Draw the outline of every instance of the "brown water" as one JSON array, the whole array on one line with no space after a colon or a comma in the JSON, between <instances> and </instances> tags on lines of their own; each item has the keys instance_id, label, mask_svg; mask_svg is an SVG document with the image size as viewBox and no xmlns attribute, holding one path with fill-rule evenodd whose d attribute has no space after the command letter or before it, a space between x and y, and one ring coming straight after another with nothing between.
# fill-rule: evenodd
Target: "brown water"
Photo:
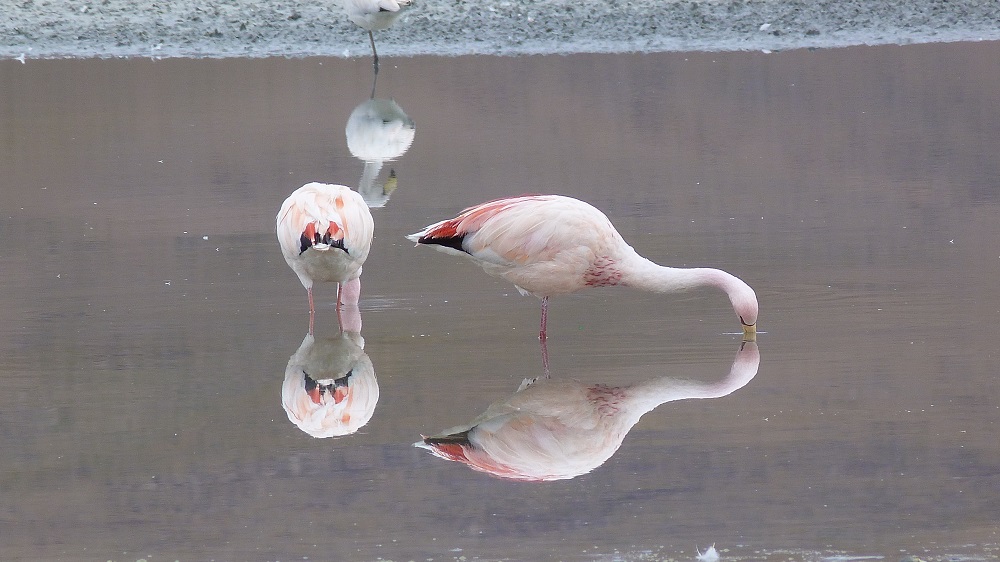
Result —
<instances>
[{"instance_id":1,"label":"brown water","mask_svg":"<svg viewBox=\"0 0 1000 562\"><path fill-rule=\"evenodd\" d=\"M371 62L362 59L6 61L0 64L0 272L0 558L87 560L472 560L694 560L695 548L716 544L724 560L805 560L918 555L925 560L996 560L1000 551L1000 391L995 330L1000 314L1000 43L981 43L761 53L384 59L376 96L395 99L417 126L413 146L377 174L381 184L394 168L399 187L375 215L376 240L362 280L363 338L381 393L373 417L357 434L315 440L290 422L280 404L285 368L307 330L306 294L278 251L273 218L286 194L311 179L358 186L364 167L347 149L344 124L371 89ZM719 266L750 282L760 298L759 371L749 383L723 398L666 403L641 418L609 461L576 478L546 483L503 481L411 446L420 436L467 422L541 370L537 337L538 302L453 257L413 246L402 236L481 200L526 192L557 192L584 199L604 210L638 251L661 264ZM724 380L739 346L736 320L724 296L707 291L672 298L607 288L553 300L549 320L549 350L554 378L621 386L666 376L709 382ZM318 286L317 337L337 334L333 287Z\"/></svg>"}]
</instances>

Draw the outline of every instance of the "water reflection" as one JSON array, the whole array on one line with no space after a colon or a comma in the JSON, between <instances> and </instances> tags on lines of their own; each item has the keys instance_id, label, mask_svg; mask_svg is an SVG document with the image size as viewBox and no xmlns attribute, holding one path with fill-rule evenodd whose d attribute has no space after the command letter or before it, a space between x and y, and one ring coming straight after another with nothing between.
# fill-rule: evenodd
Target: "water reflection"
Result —
<instances>
[{"instance_id":1,"label":"water reflection","mask_svg":"<svg viewBox=\"0 0 1000 562\"><path fill-rule=\"evenodd\" d=\"M395 170L391 169L385 182L379 182L379 175L385 163L399 158L410 148L415 136L415 124L395 100L375 97L377 73L373 79L371 96L355 108L349 116L345 129L348 148L352 155L364 163L364 167L358 191L370 207L383 207L399 183Z\"/></svg>"},{"instance_id":2,"label":"water reflection","mask_svg":"<svg viewBox=\"0 0 1000 562\"><path fill-rule=\"evenodd\" d=\"M316 338L312 332L307 333L300 346L289 359L281 392L282 405L289 419L307 434L317 438L325 438L352 434L368 423L374 413L379 397L379 388L372 362L364 350L364 340L360 334L361 324L360 313L356 305L344 305L340 312L341 330L336 338Z\"/></svg>"},{"instance_id":3,"label":"water reflection","mask_svg":"<svg viewBox=\"0 0 1000 562\"><path fill-rule=\"evenodd\" d=\"M415 446L430 450L436 457L466 463L470 468L502 478L525 481L547 481L573 478L589 472L607 461L619 448L628 432L644 414L664 403L684 399L722 397L742 388L757 375L760 354L755 341L742 342L727 377L717 383L705 383L670 377L663 377L628 386L613 386L549 378L525 379L514 394L491 404L484 413L468 424L447 429L436 435L422 438Z\"/></svg>"}]
</instances>

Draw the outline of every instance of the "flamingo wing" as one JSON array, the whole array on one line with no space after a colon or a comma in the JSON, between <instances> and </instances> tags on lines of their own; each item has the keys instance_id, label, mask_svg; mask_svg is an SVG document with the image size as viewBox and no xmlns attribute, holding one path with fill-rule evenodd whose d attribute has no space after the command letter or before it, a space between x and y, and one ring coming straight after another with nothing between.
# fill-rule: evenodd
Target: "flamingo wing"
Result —
<instances>
[{"instance_id":1,"label":"flamingo wing","mask_svg":"<svg viewBox=\"0 0 1000 562\"><path fill-rule=\"evenodd\" d=\"M464 210L457 217L436 223L407 238L421 244L432 245L444 251L461 252L480 260L498 265L513 266L533 264L550 260L561 252L582 247L597 247L606 245L605 237L618 235L608 218L594 207L572 198L552 195L527 195L494 200Z\"/></svg>"},{"instance_id":2,"label":"flamingo wing","mask_svg":"<svg viewBox=\"0 0 1000 562\"><path fill-rule=\"evenodd\" d=\"M370 247L374 229L371 214L362 197L345 186L310 183L293 192L285 201L276 218L279 242L286 259L295 258L311 248L325 250L336 248L357 259L364 260Z\"/></svg>"}]
</instances>

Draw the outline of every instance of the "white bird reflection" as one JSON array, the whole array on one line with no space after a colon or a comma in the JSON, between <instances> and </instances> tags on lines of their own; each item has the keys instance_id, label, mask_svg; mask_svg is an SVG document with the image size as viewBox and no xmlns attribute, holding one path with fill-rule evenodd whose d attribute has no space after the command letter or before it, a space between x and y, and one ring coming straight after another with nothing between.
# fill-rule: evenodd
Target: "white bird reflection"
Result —
<instances>
[{"instance_id":1,"label":"white bird reflection","mask_svg":"<svg viewBox=\"0 0 1000 562\"><path fill-rule=\"evenodd\" d=\"M365 164L358 191L370 207L384 207L397 185L398 179L393 169L385 182L379 184L379 175L385 163L401 157L410 147L415 137L415 123L393 99L379 99L374 97L375 87L373 83L372 97L357 106L352 112L347 122L345 131L348 148L352 155Z\"/></svg>"},{"instance_id":2,"label":"white bird reflection","mask_svg":"<svg viewBox=\"0 0 1000 562\"><path fill-rule=\"evenodd\" d=\"M308 333L295 353L289 358L281 391L282 405L290 421L312 437L325 438L352 434L368 423L373 415L379 398L379 388L372 362L364 350L364 340L360 333L361 324L360 313L356 305L345 305L338 316L341 321L341 332L335 338L316 338L312 333Z\"/></svg>"},{"instance_id":3,"label":"white bird reflection","mask_svg":"<svg viewBox=\"0 0 1000 562\"><path fill-rule=\"evenodd\" d=\"M759 351L756 342L743 342L725 379L715 383L705 383L669 377L662 377L641 383L619 387L548 378L526 379L512 396L493 402L486 411L469 424L450 428L436 435L422 438L415 446L427 449L440 458L466 463L472 469L503 478L524 481L548 481L573 478L591 471L607 461L619 448L628 432L644 414L664 403L681 399L722 397L740 389L756 376L759 363Z\"/></svg>"}]
</instances>

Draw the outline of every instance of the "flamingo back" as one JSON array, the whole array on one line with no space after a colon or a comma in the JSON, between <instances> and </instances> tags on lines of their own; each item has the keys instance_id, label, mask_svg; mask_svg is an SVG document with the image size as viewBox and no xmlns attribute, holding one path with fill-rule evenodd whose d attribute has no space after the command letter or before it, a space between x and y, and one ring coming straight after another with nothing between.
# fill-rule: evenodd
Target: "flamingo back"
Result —
<instances>
[{"instance_id":1,"label":"flamingo back","mask_svg":"<svg viewBox=\"0 0 1000 562\"><path fill-rule=\"evenodd\" d=\"M308 288L304 275L310 279L328 281L345 282L359 276L361 268L369 253L374 230L373 218L362 197L347 186L313 183L304 185L292 193L284 202L276 218L277 237L285 260Z\"/></svg>"},{"instance_id":2,"label":"flamingo back","mask_svg":"<svg viewBox=\"0 0 1000 562\"><path fill-rule=\"evenodd\" d=\"M407 238L418 243L430 245L442 251L468 254L489 273L511 281L523 291L538 296L549 296L572 292L593 284L588 273L601 260L614 260L627 253L634 253L604 214L589 204L569 197L554 195L526 195L492 201L463 210L457 217L436 223Z\"/></svg>"}]
</instances>

